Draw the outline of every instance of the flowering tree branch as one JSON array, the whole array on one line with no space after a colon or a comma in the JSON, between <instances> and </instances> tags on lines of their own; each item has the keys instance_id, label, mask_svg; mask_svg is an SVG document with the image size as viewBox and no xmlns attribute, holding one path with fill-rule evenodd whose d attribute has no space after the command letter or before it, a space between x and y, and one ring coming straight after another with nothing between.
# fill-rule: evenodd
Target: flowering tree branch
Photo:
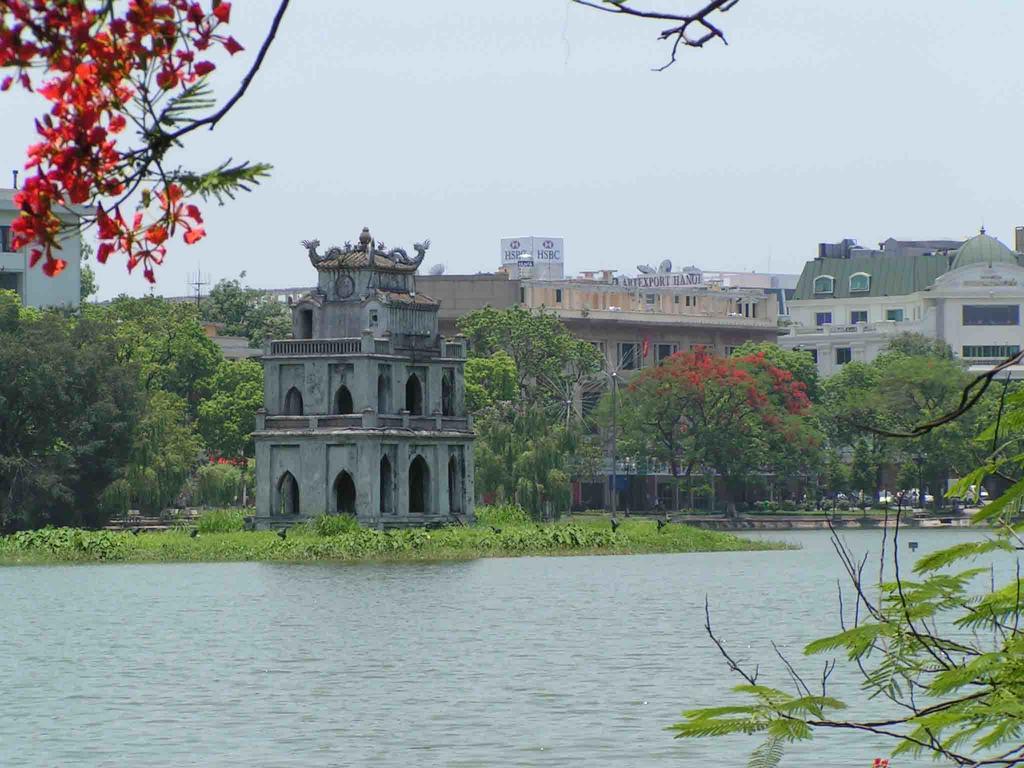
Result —
<instances>
[{"instance_id":1,"label":"flowering tree branch","mask_svg":"<svg viewBox=\"0 0 1024 768\"><path fill-rule=\"evenodd\" d=\"M710 41L718 39L727 44L726 38L720 27L713 20L716 14L725 13L737 5L740 0L711 0L691 13L672 13L647 9L636 8L629 4L630 0L571 0L576 3L603 12L671 23L670 27L663 29L659 35L659 40L673 40L669 61L655 71L663 71L675 63L679 46L700 48Z\"/></svg>"},{"instance_id":2,"label":"flowering tree branch","mask_svg":"<svg viewBox=\"0 0 1024 768\"><path fill-rule=\"evenodd\" d=\"M182 146L181 138L201 127L213 128L242 98L262 64L280 26L290 0L280 0L270 28L251 67L232 96L218 109L208 82L217 65L207 57L217 47L234 56L244 47L224 31L230 20L232 3L216 0L144 0L116 3L111 0L71 0L61 3L7 0L0 11L0 76L0 91L16 84L43 97L51 106L35 123L41 141L29 148L27 167L30 174L14 199L22 213L13 225L15 248L31 247L30 265L43 261L44 273L53 276L66 266L56 252L69 227L59 213L72 207L81 215L78 229L96 224L99 241L97 260L104 263L112 254L124 254L130 271L140 264L147 279L155 281L154 266L163 262L168 240L180 233L186 245L205 237L202 214L191 198L223 200L258 183L271 170L268 164L227 161L207 172L171 166L169 153ZM125 138L130 127L138 139L133 143ZM131 202L136 210L126 216L122 209Z\"/></svg>"}]
</instances>

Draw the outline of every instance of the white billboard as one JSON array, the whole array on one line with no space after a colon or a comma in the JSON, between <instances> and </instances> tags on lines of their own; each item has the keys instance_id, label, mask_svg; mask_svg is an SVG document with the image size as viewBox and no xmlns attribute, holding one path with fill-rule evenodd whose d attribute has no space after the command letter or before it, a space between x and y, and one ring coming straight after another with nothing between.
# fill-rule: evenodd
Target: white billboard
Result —
<instances>
[{"instance_id":1,"label":"white billboard","mask_svg":"<svg viewBox=\"0 0 1024 768\"><path fill-rule=\"evenodd\" d=\"M564 238L530 236L515 238L503 238L500 242L502 265L509 270L513 277L534 277L538 279L562 279L564 266Z\"/></svg>"}]
</instances>

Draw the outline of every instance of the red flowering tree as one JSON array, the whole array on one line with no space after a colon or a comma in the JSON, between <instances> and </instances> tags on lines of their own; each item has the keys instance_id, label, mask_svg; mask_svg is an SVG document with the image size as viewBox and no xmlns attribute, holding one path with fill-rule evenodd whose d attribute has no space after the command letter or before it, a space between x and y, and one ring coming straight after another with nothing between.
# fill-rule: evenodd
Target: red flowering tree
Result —
<instances>
[{"instance_id":1,"label":"red flowering tree","mask_svg":"<svg viewBox=\"0 0 1024 768\"><path fill-rule=\"evenodd\" d=\"M262 62L289 2L283 0L250 71L230 99L218 108L209 85L218 50L233 55L244 49L226 30L232 14L232 3L216 0L7 0L0 4L0 91L16 86L36 93L47 102L47 109L35 123L39 141L28 149L28 176L14 198L22 213L13 226L15 248L31 247L30 262L52 276L63 270L65 263L59 256L59 242L69 234L58 213L67 206L85 206L84 227L95 223L99 240L97 260L104 263L113 253L125 256L129 270L141 265L147 279L154 281L154 266L163 262L168 242L177 235L189 245L206 235L197 199L222 199L257 182L269 171L269 165L226 162L212 170L196 171L175 165L173 155L188 134L202 127L213 128L242 96Z\"/></svg>"},{"instance_id":2,"label":"red flowering tree","mask_svg":"<svg viewBox=\"0 0 1024 768\"><path fill-rule=\"evenodd\" d=\"M669 464L676 478L698 471L720 475L728 509L733 513L736 488L748 473L806 465L817 448L817 439L807 417L811 406L803 385L790 372L770 364L762 353L738 358L724 358L699 350L675 354L658 366L644 370L629 384L622 396L620 411L624 443L640 458L650 458ZM674 504L678 510L678 482Z\"/></svg>"}]
</instances>

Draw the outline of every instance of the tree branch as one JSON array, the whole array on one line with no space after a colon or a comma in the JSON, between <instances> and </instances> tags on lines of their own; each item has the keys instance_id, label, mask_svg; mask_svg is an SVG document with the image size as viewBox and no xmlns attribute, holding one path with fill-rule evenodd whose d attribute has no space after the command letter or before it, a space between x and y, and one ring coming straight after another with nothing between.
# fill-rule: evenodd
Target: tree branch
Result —
<instances>
[{"instance_id":1,"label":"tree branch","mask_svg":"<svg viewBox=\"0 0 1024 768\"><path fill-rule=\"evenodd\" d=\"M627 4L629 0L572 0L574 3L603 12L651 20L674 22L673 26L663 29L659 35L659 40L673 40L669 61L654 71L663 71L675 63L679 46L698 48L715 39L720 39L724 45L728 43L722 30L710 19L716 13L725 13L737 5L740 0L712 0L690 14L673 13L635 8ZM691 27L697 28L691 32Z\"/></svg>"}]
</instances>

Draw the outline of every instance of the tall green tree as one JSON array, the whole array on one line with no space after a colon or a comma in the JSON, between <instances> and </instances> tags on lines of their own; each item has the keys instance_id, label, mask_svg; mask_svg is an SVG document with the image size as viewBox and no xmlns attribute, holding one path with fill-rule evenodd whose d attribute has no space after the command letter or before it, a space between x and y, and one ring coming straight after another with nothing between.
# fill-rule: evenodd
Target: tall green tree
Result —
<instances>
[{"instance_id":1,"label":"tall green tree","mask_svg":"<svg viewBox=\"0 0 1024 768\"><path fill-rule=\"evenodd\" d=\"M515 500L538 518L548 510L557 513L567 508L571 497L569 471L583 428L576 415L575 402L580 384L596 374L601 368L601 354L590 344L573 336L553 314L516 308L501 310L486 308L460 318L459 327L470 340L470 357L466 366L467 402L475 418L477 436L475 452L476 488L486 498Z\"/></svg>"},{"instance_id":2,"label":"tall green tree","mask_svg":"<svg viewBox=\"0 0 1024 768\"><path fill-rule=\"evenodd\" d=\"M158 391L150 394L143 413L135 430L131 459L124 471L133 503L146 513L155 513L172 504L181 491L187 479L201 460L202 443L187 415L187 403L174 393Z\"/></svg>"},{"instance_id":3,"label":"tall green tree","mask_svg":"<svg viewBox=\"0 0 1024 768\"><path fill-rule=\"evenodd\" d=\"M6 530L50 524L96 526L104 522L98 498L131 457L135 427L142 415L144 401L137 366L121 359L115 328L110 322L90 317L68 318L56 312L23 311L16 315L9 310L16 298L0 296L0 526Z\"/></svg>"},{"instance_id":4,"label":"tall green tree","mask_svg":"<svg viewBox=\"0 0 1024 768\"><path fill-rule=\"evenodd\" d=\"M198 428L208 449L218 456L232 458L253 456L254 448L252 437L256 412L263 404L263 369L260 363L250 360L231 361L223 360L210 382L210 395L200 403L198 411Z\"/></svg>"},{"instance_id":5,"label":"tall green tree","mask_svg":"<svg viewBox=\"0 0 1024 768\"><path fill-rule=\"evenodd\" d=\"M148 392L163 391L173 393L186 401L188 418L195 418L201 400L209 394L209 383L224 356L199 325L197 309L190 303L171 302L155 297L138 299L121 296L105 307L86 307L87 312L111 318L115 325L120 359L138 366L144 386Z\"/></svg>"}]
</instances>

